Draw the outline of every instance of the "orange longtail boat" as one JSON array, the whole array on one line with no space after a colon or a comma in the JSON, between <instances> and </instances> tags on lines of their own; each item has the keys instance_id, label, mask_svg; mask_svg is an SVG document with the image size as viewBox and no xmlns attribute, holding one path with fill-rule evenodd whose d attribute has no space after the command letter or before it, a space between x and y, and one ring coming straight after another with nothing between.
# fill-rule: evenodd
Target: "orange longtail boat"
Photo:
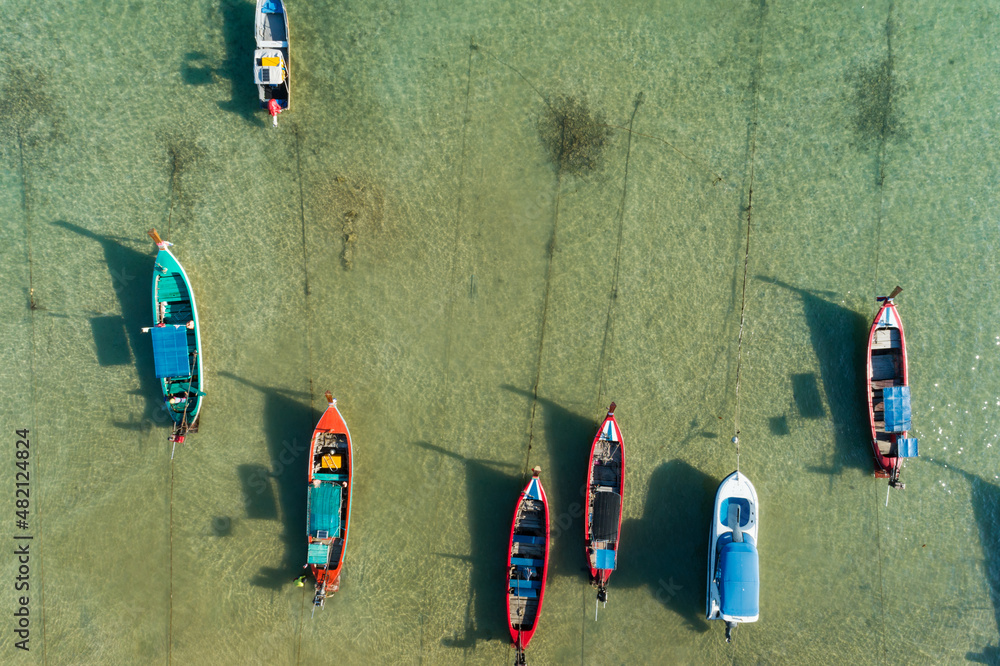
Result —
<instances>
[{"instance_id":1,"label":"orange longtail boat","mask_svg":"<svg viewBox=\"0 0 1000 666\"><path fill-rule=\"evenodd\" d=\"M308 498L308 547L307 564L316 580L314 606L322 607L327 596L339 590L341 573L348 540L349 531L353 470L353 459L350 433L331 393L325 392L328 406L316 427L311 441Z\"/></svg>"}]
</instances>

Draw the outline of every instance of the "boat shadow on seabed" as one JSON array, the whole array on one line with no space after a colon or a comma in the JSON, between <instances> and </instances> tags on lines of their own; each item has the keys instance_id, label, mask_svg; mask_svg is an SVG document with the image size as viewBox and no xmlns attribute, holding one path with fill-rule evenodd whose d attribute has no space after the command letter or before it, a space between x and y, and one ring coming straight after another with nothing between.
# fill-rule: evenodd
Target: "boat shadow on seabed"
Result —
<instances>
[{"instance_id":1,"label":"boat shadow on seabed","mask_svg":"<svg viewBox=\"0 0 1000 666\"><path fill-rule=\"evenodd\" d=\"M459 461L465 467L468 504L467 510L470 550L468 555L436 553L440 557L458 558L470 564L469 586L470 590L462 633L442 640L444 647L475 648L479 640L494 640L508 635L503 612L505 600L503 581L510 517L503 508L509 505L511 514L521 483L521 477L515 470L516 465L489 460L469 458L422 440L414 445Z\"/></svg>"},{"instance_id":2,"label":"boat shadow on seabed","mask_svg":"<svg viewBox=\"0 0 1000 666\"><path fill-rule=\"evenodd\" d=\"M231 80L231 100L218 103L219 108L239 115L250 124L263 127L267 125L260 113L260 106L252 68L255 43L253 37L254 31L255 3L237 0L229 0L222 3L223 29L226 52L225 59L218 68L212 70L217 76ZM188 63L183 70L185 80L194 85L199 85L204 79L204 71L212 68L204 67L193 69ZM200 54L191 54L197 58Z\"/></svg>"},{"instance_id":3,"label":"boat shadow on seabed","mask_svg":"<svg viewBox=\"0 0 1000 666\"><path fill-rule=\"evenodd\" d=\"M263 426L271 462L271 470L265 470L258 466L240 465L237 470L244 492L244 503L248 518L272 518L282 522L282 540L286 547L281 563L276 567L263 567L251 581L253 585L270 589L280 589L302 574L307 553L306 536L307 475L310 440L317 418L309 404L301 402L300 398L309 398L308 393L260 385L226 371L220 371L217 376L228 378L261 392L264 397ZM273 512L268 505L273 480L276 489L277 511Z\"/></svg>"},{"instance_id":4,"label":"boat shadow on seabed","mask_svg":"<svg viewBox=\"0 0 1000 666\"><path fill-rule=\"evenodd\" d=\"M973 510L983 551L983 568L986 576L990 600L994 610L994 620L1000 633L1000 523L997 518L1000 514L1000 486L975 475L933 459L926 459L931 464L937 465L962 477L970 483ZM985 645L979 653L969 651L966 655L966 660L974 663L996 664L1000 663L1000 645Z\"/></svg>"},{"instance_id":5,"label":"boat shadow on seabed","mask_svg":"<svg viewBox=\"0 0 1000 666\"><path fill-rule=\"evenodd\" d=\"M868 420L866 401L864 372L869 322L859 313L821 297L835 294L795 287L776 279L758 275L756 279L788 290L801 296L805 319L810 333L810 341L818 360L822 384L834 429L835 449L829 466L808 466L809 471L822 474L839 475L848 467L871 471L873 466L871 447L864 444L871 438L866 428ZM801 396L816 392L815 385L804 380L804 375L792 375L792 380L796 403L802 416L806 418L822 417L822 405Z\"/></svg>"},{"instance_id":6,"label":"boat shadow on seabed","mask_svg":"<svg viewBox=\"0 0 1000 666\"><path fill-rule=\"evenodd\" d=\"M614 603L614 590L646 587L657 601L683 618L690 629L699 633L707 631L709 626L704 616L707 568L708 536L714 496L719 481L681 460L672 460L658 466L650 477L641 519L625 519L622 526L621 548L618 568L612 576L609 585L609 604ZM626 479L626 503L631 487ZM632 494L638 490L633 482Z\"/></svg>"},{"instance_id":7,"label":"boat shadow on seabed","mask_svg":"<svg viewBox=\"0 0 1000 666\"><path fill-rule=\"evenodd\" d=\"M651 475L642 518L623 520L618 566L608 585L609 604L613 604L615 590L646 587L656 600L682 617L693 631L704 632L709 628L704 616L707 547L712 505L718 481L678 459L659 466ZM538 398L542 413L551 470L546 486L552 511L551 524L553 539L562 534L563 547L552 549L550 576L566 575L590 580L584 549L583 511L586 504L585 486L590 447L601 420L583 417L548 399ZM625 443L626 476L624 501L626 505L638 496L628 470L629 431L627 421L621 424ZM531 392L504 385L504 389L532 398ZM594 417L604 417L599 410Z\"/></svg>"},{"instance_id":8,"label":"boat shadow on seabed","mask_svg":"<svg viewBox=\"0 0 1000 666\"><path fill-rule=\"evenodd\" d=\"M505 384L500 387L529 399L536 399L541 410L542 429L545 434L544 444L536 439L530 464L540 463L543 469L541 477L550 505L550 534L554 542L561 541L574 545L550 549L548 578L555 576L571 576L589 582L590 578L584 547L584 513L587 501L586 486L590 448L605 413L597 409L592 417L582 416L547 398L535 397L533 392ZM623 425L627 467L628 433L627 425ZM543 462L542 454L547 454L548 463Z\"/></svg>"},{"instance_id":9,"label":"boat shadow on seabed","mask_svg":"<svg viewBox=\"0 0 1000 666\"><path fill-rule=\"evenodd\" d=\"M142 328L153 324L151 293L152 272L154 260L153 254L136 250L126 244L130 239L118 238L96 233L67 221L59 220L51 223L101 244L114 290L119 300L122 316L104 315L92 317L90 321L94 337L99 365L104 366L128 364L134 356L139 388L131 393L145 397L145 404L142 417L138 421L114 422L114 426L128 430L146 430L155 425L166 427L173 423L165 410L160 383L155 377L152 346L148 336L142 333ZM142 247L149 247L145 241Z\"/></svg>"}]
</instances>

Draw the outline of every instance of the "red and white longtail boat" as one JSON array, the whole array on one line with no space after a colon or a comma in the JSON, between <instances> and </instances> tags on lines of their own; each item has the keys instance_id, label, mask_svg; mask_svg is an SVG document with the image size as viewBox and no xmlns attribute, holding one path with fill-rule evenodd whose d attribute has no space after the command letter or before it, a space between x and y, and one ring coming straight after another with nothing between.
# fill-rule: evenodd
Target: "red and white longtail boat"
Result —
<instances>
[{"instance_id":1,"label":"red and white longtail boat","mask_svg":"<svg viewBox=\"0 0 1000 666\"><path fill-rule=\"evenodd\" d=\"M350 433L331 393L325 392L328 406L316 427L311 441L308 498L308 565L316 580L314 606L323 606L327 596L339 589L344 556L348 542L353 474L353 457Z\"/></svg>"},{"instance_id":2,"label":"red and white longtail boat","mask_svg":"<svg viewBox=\"0 0 1000 666\"><path fill-rule=\"evenodd\" d=\"M541 468L537 466L533 468L533 476L520 495L511 528L507 562L507 616L511 638L517 652L515 664L525 664L524 652L535 633L543 602L549 558L549 515L548 502L539 478Z\"/></svg>"},{"instance_id":3,"label":"red and white longtail boat","mask_svg":"<svg viewBox=\"0 0 1000 666\"><path fill-rule=\"evenodd\" d=\"M607 583L616 566L622 518L622 503L624 488L625 459L623 437L614 416L616 404L612 402L605 418L593 440L588 468L587 486L587 509L585 525L585 542L592 583L597 587L597 602L607 603Z\"/></svg>"},{"instance_id":4,"label":"red and white longtail boat","mask_svg":"<svg viewBox=\"0 0 1000 666\"><path fill-rule=\"evenodd\" d=\"M874 320L869 334L866 372L868 393L868 406L871 440L876 466L875 477L888 478L890 487L906 487L899 480L901 458L917 456L917 441L907 437L911 417L906 348L903 327L893 299L902 289L897 286L889 296L876 299L883 303Z\"/></svg>"}]
</instances>

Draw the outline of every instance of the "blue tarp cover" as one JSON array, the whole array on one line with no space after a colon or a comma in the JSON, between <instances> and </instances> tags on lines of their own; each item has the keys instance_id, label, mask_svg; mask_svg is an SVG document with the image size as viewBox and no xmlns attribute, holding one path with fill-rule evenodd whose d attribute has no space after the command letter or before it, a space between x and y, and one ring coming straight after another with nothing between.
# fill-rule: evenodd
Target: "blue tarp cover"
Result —
<instances>
[{"instance_id":1,"label":"blue tarp cover","mask_svg":"<svg viewBox=\"0 0 1000 666\"><path fill-rule=\"evenodd\" d=\"M329 532L329 537L339 537L342 490L341 486L330 483L323 483L318 487L309 487L309 530L311 535L315 537L318 530L325 530Z\"/></svg>"},{"instance_id":2,"label":"blue tarp cover","mask_svg":"<svg viewBox=\"0 0 1000 666\"><path fill-rule=\"evenodd\" d=\"M157 378L185 377L190 376L191 368L188 361L187 329L183 327L167 326L163 327L152 327L150 331L153 345L155 372Z\"/></svg>"},{"instance_id":3,"label":"blue tarp cover","mask_svg":"<svg viewBox=\"0 0 1000 666\"><path fill-rule=\"evenodd\" d=\"M903 432L909 430L911 422L910 390L908 386L896 386L883 388L884 412L885 428L886 432Z\"/></svg>"},{"instance_id":4,"label":"blue tarp cover","mask_svg":"<svg viewBox=\"0 0 1000 666\"><path fill-rule=\"evenodd\" d=\"M722 547L719 564L720 574L720 596L722 614L732 616L745 617L756 616L759 612L759 583L758 554L756 548L749 542L730 542Z\"/></svg>"},{"instance_id":5,"label":"blue tarp cover","mask_svg":"<svg viewBox=\"0 0 1000 666\"><path fill-rule=\"evenodd\" d=\"M899 438L897 441L897 457L918 457L918 442L916 438Z\"/></svg>"},{"instance_id":6,"label":"blue tarp cover","mask_svg":"<svg viewBox=\"0 0 1000 666\"><path fill-rule=\"evenodd\" d=\"M322 543L309 543L307 561L309 564L326 565L329 553L329 546Z\"/></svg>"},{"instance_id":7,"label":"blue tarp cover","mask_svg":"<svg viewBox=\"0 0 1000 666\"><path fill-rule=\"evenodd\" d=\"M599 549L595 551L596 557L596 568L604 570L614 570L616 567L616 551L608 549Z\"/></svg>"}]
</instances>

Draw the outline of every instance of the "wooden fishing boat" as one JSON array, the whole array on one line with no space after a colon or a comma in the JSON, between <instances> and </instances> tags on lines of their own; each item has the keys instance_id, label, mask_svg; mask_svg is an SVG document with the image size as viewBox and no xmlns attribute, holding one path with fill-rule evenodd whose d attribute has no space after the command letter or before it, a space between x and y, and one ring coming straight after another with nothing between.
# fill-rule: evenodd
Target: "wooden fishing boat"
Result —
<instances>
[{"instance_id":1,"label":"wooden fishing boat","mask_svg":"<svg viewBox=\"0 0 1000 666\"><path fill-rule=\"evenodd\" d=\"M717 490L710 533L708 564L707 620L723 619L726 624L726 642L730 641L732 632L739 623L756 622L759 618L759 563L757 547L759 524L759 503L755 489L749 479L737 470L724 479Z\"/></svg>"},{"instance_id":2,"label":"wooden fishing boat","mask_svg":"<svg viewBox=\"0 0 1000 666\"><path fill-rule=\"evenodd\" d=\"M592 584L597 586L597 602L606 604L608 580L616 567L621 528L625 465L624 442L614 414L616 404L612 402L605 418L593 440L588 468L587 485L588 500L585 527L585 542Z\"/></svg>"},{"instance_id":3,"label":"wooden fishing boat","mask_svg":"<svg viewBox=\"0 0 1000 666\"><path fill-rule=\"evenodd\" d=\"M289 34L287 14L282 0L256 0L255 29L256 49L254 55L254 79L257 86L261 108L267 108L270 101L274 99L283 110L288 110L290 101L289 52Z\"/></svg>"},{"instance_id":4,"label":"wooden fishing boat","mask_svg":"<svg viewBox=\"0 0 1000 666\"><path fill-rule=\"evenodd\" d=\"M902 324L893 299L902 289L898 287L889 296L876 299L883 303L874 320L869 333L866 372L869 417L871 440L876 466L876 477L889 479L890 487L905 488L904 484L898 482L902 458L917 456L917 440L906 436L911 424L910 395L905 337Z\"/></svg>"},{"instance_id":5,"label":"wooden fishing boat","mask_svg":"<svg viewBox=\"0 0 1000 666\"><path fill-rule=\"evenodd\" d=\"M544 597L549 558L549 512L547 499L539 477L542 468L535 466L533 470L533 476L520 495L514 515L511 529L507 562L507 616L511 639L516 649L516 664L525 664L524 652L535 633Z\"/></svg>"},{"instance_id":6,"label":"wooden fishing boat","mask_svg":"<svg viewBox=\"0 0 1000 666\"><path fill-rule=\"evenodd\" d=\"M169 440L176 444L183 443L186 434L198 432L204 389L204 380L199 323L194 295L185 271L169 249L172 244L162 239L154 228L147 232L159 249L155 259L152 286L152 302L155 325L141 330L150 333L153 345L155 373L159 380L167 411L174 423Z\"/></svg>"},{"instance_id":7,"label":"wooden fishing boat","mask_svg":"<svg viewBox=\"0 0 1000 666\"><path fill-rule=\"evenodd\" d=\"M353 457L350 433L331 393L327 391L325 396L329 405L314 430L310 451L307 536L308 540L307 564L316 580L314 606L323 606L327 596L339 591L340 579L349 533L353 470Z\"/></svg>"}]
</instances>

